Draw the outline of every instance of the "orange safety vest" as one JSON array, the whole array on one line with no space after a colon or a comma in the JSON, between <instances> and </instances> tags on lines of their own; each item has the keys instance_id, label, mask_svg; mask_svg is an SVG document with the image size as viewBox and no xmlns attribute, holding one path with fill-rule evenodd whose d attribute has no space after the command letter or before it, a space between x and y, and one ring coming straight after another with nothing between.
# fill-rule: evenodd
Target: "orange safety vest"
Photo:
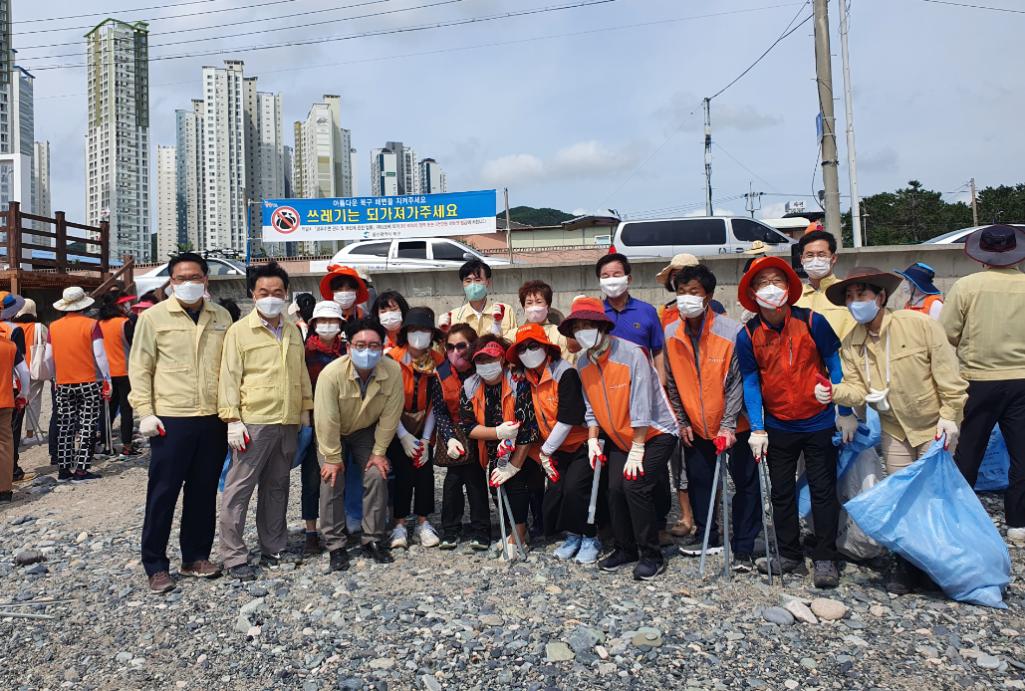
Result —
<instances>
[{"instance_id":1,"label":"orange safety vest","mask_svg":"<svg viewBox=\"0 0 1025 691\"><path fill-rule=\"evenodd\" d=\"M27 322L18 324L24 333L25 341L25 356L26 366L30 366L32 361L32 348L34 341L34 334L36 326L36 322Z\"/></svg>"},{"instance_id":2,"label":"orange safety vest","mask_svg":"<svg viewBox=\"0 0 1025 691\"><path fill-rule=\"evenodd\" d=\"M550 436L557 421L557 416L559 403L558 388L561 377L572 367L562 359L549 362L542 370L540 380L534 371L526 370L526 378L530 385L533 405L540 434L545 438ZM588 429L584 426L573 426L568 436L558 450L571 453L577 451L588 439ZM539 445L530 455L536 459L539 455Z\"/></svg>"},{"instance_id":3,"label":"orange safety vest","mask_svg":"<svg viewBox=\"0 0 1025 691\"><path fill-rule=\"evenodd\" d=\"M50 334L56 373L56 384L66 385L96 382L99 378L92 347L97 325L97 321L77 313L70 313L51 323Z\"/></svg>"},{"instance_id":4,"label":"orange safety vest","mask_svg":"<svg viewBox=\"0 0 1025 691\"><path fill-rule=\"evenodd\" d=\"M666 332L666 357L680 398L694 433L703 439L712 440L717 436L726 407L725 385L735 350L735 338L739 324L708 310L704 318L699 343L700 367L696 360L692 341L686 330L686 322L681 320ZM736 431L740 433L749 430L749 423L742 413L738 418Z\"/></svg>"},{"instance_id":5,"label":"orange safety vest","mask_svg":"<svg viewBox=\"0 0 1025 691\"><path fill-rule=\"evenodd\" d=\"M579 371L584 391L591 406L592 411L601 429L618 448L625 452L631 449L634 434L630 416L631 372L628 365L611 357L612 352L617 346L617 339L613 337L611 344L596 362L587 358L586 363ZM664 433L652 424L648 429L645 441Z\"/></svg>"},{"instance_id":6,"label":"orange safety vest","mask_svg":"<svg viewBox=\"0 0 1025 691\"><path fill-rule=\"evenodd\" d=\"M466 379L463 385L464 392L472 406L475 419L479 425L485 425L485 384L479 375L474 374ZM513 380L511 372L507 369L504 373L501 381L502 387L502 409L503 421L511 421L515 419L516 384ZM483 468L487 468L488 458L485 440L478 440L478 459Z\"/></svg>"},{"instance_id":7,"label":"orange safety vest","mask_svg":"<svg viewBox=\"0 0 1025 691\"><path fill-rule=\"evenodd\" d=\"M0 341L0 383L7 382L7 386L0 384L0 409L15 408L14 394L14 367L17 354L17 347L12 341L5 339ZM20 393L23 397L28 397L28 391Z\"/></svg>"},{"instance_id":8,"label":"orange safety vest","mask_svg":"<svg viewBox=\"0 0 1025 691\"><path fill-rule=\"evenodd\" d=\"M440 381L443 398L453 423L458 424L460 419L460 394L463 384L456 370L447 359L437 367L437 374Z\"/></svg>"},{"instance_id":9,"label":"orange safety vest","mask_svg":"<svg viewBox=\"0 0 1025 691\"><path fill-rule=\"evenodd\" d=\"M814 393L817 375L828 376L822 357L811 334L811 322L813 318L825 318L808 309L793 306L780 332L770 328L763 323L760 316L755 316L746 325L752 343L754 356L759 368L764 409L779 420L801 420L810 418L823 412L827 407L816 400Z\"/></svg>"},{"instance_id":10,"label":"orange safety vest","mask_svg":"<svg viewBox=\"0 0 1025 691\"><path fill-rule=\"evenodd\" d=\"M104 345L109 366L111 377L118 377L127 376L127 359L125 350L124 331L124 324L128 321L128 317L115 317L98 322L103 335Z\"/></svg>"},{"instance_id":11,"label":"orange safety vest","mask_svg":"<svg viewBox=\"0 0 1025 691\"><path fill-rule=\"evenodd\" d=\"M673 302L663 305L660 316L660 321L663 328L664 329L681 318L675 299Z\"/></svg>"},{"instance_id":12,"label":"orange safety vest","mask_svg":"<svg viewBox=\"0 0 1025 691\"><path fill-rule=\"evenodd\" d=\"M929 315L933 304L938 301L942 301L942 296L938 295L927 295L920 306L906 305L906 309L923 313Z\"/></svg>"},{"instance_id":13,"label":"orange safety vest","mask_svg":"<svg viewBox=\"0 0 1025 691\"><path fill-rule=\"evenodd\" d=\"M417 379L412 365L411 358L406 347L397 346L388 352L388 356L398 362L401 367L403 377L404 399L404 412L416 412L422 410L429 410L431 404L427 399L427 392L428 384L431 374L424 374L419 377L416 394L416 408L413 407L414 393L414 384ZM435 351L430 351L436 366L440 364L444 358Z\"/></svg>"}]
</instances>

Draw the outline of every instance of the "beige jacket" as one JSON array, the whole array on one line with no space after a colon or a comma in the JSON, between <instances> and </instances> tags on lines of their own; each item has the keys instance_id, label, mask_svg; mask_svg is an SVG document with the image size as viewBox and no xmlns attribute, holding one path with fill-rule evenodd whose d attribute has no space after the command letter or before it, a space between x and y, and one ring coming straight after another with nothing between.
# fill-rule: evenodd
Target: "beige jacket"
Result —
<instances>
[{"instance_id":1,"label":"beige jacket","mask_svg":"<svg viewBox=\"0 0 1025 691\"><path fill-rule=\"evenodd\" d=\"M857 325L846 306L839 306L834 304L827 299L825 292L827 288L840 281L835 275L830 274L820 280L820 288L816 289L808 283L804 284L804 290L801 298L795 304L800 307L808 308L823 315L841 341Z\"/></svg>"},{"instance_id":2,"label":"beige jacket","mask_svg":"<svg viewBox=\"0 0 1025 691\"><path fill-rule=\"evenodd\" d=\"M223 420L240 420L245 423L262 424L300 424L300 411L313 410L312 386L305 363L304 345L298 327L282 315L283 332L280 342L265 325L255 309L228 330L221 359L218 413Z\"/></svg>"},{"instance_id":3,"label":"beige jacket","mask_svg":"<svg viewBox=\"0 0 1025 691\"><path fill-rule=\"evenodd\" d=\"M136 324L132 348L129 355L128 371L131 387L128 399L138 418L153 415L175 417L209 416L217 414L219 369L225 336L232 323L229 313L222 307L206 299L196 324L173 296L142 312Z\"/></svg>"},{"instance_id":4,"label":"beige jacket","mask_svg":"<svg viewBox=\"0 0 1025 691\"><path fill-rule=\"evenodd\" d=\"M466 303L454 310L450 311L451 319L451 324L467 323L481 336L489 334L494 323L493 313L496 304L502 304L506 310L501 323L502 336L509 340L514 340L517 327L517 322L514 310L509 304L497 303L490 297L486 300L482 314L477 314L470 304Z\"/></svg>"},{"instance_id":5,"label":"beige jacket","mask_svg":"<svg viewBox=\"0 0 1025 691\"><path fill-rule=\"evenodd\" d=\"M888 337L890 354L889 411L880 413L883 432L898 440L908 440L913 447L934 440L939 417L960 423L967 398L967 383L959 373L957 360L938 323L924 314L908 310L888 311L884 316L879 337L872 338L864 325L858 324L842 341L841 358L844 375L843 382L834 386L834 399L838 404L853 407L864 405L869 387L878 390L886 388L886 358ZM871 381L866 378L866 350Z\"/></svg>"},{"instance_id":6,"label":"beige jacket","mask_svg":"<svg viewBox=\"0 0 1025 691\"><path fill-rule=\"evenodd\" d=\"M373 454L384 456L396 432L404 404L403 379L399 363L388 357L382 357L367 385L365 396L361 394L359 376L348 355L329 363L319 375L316 391L316 413L314 422L319 449L327 463L340 463L342 459L342 440L356 431L376 425Z\"/></svg>"}]
</instances>

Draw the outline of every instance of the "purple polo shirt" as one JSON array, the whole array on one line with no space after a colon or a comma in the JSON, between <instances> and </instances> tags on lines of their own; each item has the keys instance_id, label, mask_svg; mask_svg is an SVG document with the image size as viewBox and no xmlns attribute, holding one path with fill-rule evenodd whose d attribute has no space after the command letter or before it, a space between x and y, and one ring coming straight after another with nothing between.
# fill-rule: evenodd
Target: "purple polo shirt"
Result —
<instances>
[{"instance_id":1,"label":"purple polo shirt","mask_svg":"<svg viewBox=\"0 0 1025 691\"><path fill-rule=\"evenodd\" d=\"M607 299L603 301L605 315L614 323L611 334L634 343L646 349L653 356L662 352L664 345L664 333L656 308L650 304L629 296L627 302L622 311L617 311L612 307Z\"/></svg>"}]
</instances>

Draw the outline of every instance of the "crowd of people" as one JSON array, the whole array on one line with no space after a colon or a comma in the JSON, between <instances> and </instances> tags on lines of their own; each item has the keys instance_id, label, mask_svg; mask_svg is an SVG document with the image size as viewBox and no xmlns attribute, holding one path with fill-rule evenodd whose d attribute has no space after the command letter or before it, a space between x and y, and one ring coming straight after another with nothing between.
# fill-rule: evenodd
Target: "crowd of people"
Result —
<instances>
[{"instance_id":1,"label":"crowd of people","mask_svg":"<svg viewBox=\"0 0 1025 691\"><path fill-rule=\"evenodd\" d=\"M179 538L182 576L255 579L256 568L327 553L331 571L347 570L352 547L376 563L392 563L392 551L417 543L424 548L490 550L515 560L544 539L559 539L554 557L610 572L629 567L636 580L652 580L667 569L664 548L675 543L684 556L721 551L727 538L736 570L804 574L809 556L816 588L837 587L844 558L838 550L837 446L852 441L868 406L879 414L886 473L899 472L941 440L969 483L974 483L993 427L999 424L1012 459L1005 508L1008 540L1025 545L1025 279L1025 231L995 224L970 235L964 251L985 269L957 280L944 299L924 262L897 272L856 265L843 279L834 275L838 249L833 235L813 229L798 242L805 282L784 258L757 254L749 259L738 285L736 321L716 298L717 276L692 255L678 254L655 278L672 299L657 307L630 295L635 279L629 258L612 252L594 266L599 296L578 295L565 316L554 310L552 286L531 279L517 291L523 324L514 306L493 300L491 267L479 260L467 261L458 272L467 302L441 315L390 289L377 294L360 271L332 265L314 295L292 295L288 273L274 262L252 266L246 278L254 306L248 315L209 299L207 262L188 252L171 259L166 295L105 295L98 306L79 288L69 288L53 307L64 315L44 327L31 301L5 293L0 304L0 374L15 383L0 399L0 501L10 500L23 424L28 437L41 435L38 401L51 381L50 451L60 481L87 482L98 477L89 467L98 450L114 454L110 421L120 417L120 455L134 456L146 442L151 450L141 557L153 593L175 589L167 554L176 502L183 497ZM301 468L301 515L306 531L301 554L288 548L288 495L292 468ZM728 532L714 518L716 460L724 462L734 486ZM928 576L897 558L885 584L895 594L929 587ZM798 468L803 466L811 496L812 533L802 538L797 499ZM259 562L254 566L244 536L250 499L255 492ZM771 482L771 523L763 520L759 467L765 462ZM755 544L773 536L779 552L760 558ZM443 473L440 525L436 526L435 473ZM675 500L681 518L667 523ZM210 554L217 533L221 553ZM502 530L494 536L493 509Z\"/></svg>"}]
</instances>

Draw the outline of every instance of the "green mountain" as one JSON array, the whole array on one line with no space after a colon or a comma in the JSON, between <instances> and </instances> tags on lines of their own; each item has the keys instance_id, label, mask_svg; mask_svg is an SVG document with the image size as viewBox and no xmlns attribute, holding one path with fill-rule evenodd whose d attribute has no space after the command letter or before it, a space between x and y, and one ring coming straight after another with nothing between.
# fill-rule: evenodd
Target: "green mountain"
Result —
<instances>
[{"instance_id":1,"label":"green mountain","mask_svg":"<svg viewBox=\"0 0 1025 691\"><path fill-rule=\"evenodd\" d=\"M552 208L537 208L525 206L510 207L510 217L513 222L533 226L553 226L572 219L574 215ZM497 218L504 220L504 211L497 214Z\"/></svg>"}]
</instances>

